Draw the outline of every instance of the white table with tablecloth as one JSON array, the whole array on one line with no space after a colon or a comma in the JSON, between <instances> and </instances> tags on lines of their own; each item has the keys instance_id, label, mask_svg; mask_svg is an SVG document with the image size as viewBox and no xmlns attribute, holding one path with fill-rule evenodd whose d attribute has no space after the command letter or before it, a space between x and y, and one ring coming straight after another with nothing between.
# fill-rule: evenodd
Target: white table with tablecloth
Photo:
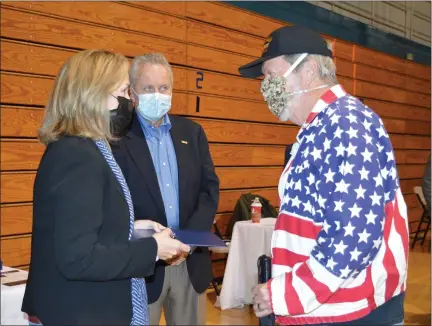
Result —
<instances>
[{"instance_id":1,"label":"white table with tablecloth","mask_svg":"<svg viewBox=\"0 0 432 326\"><path fill-rule=\"evenodd\" d=\"M21 311L22 302L25 290L28 273L25 271L9 267L3 266L1 273L1 325L29 325L27 315Z\"/></svg>"},{"instance_id":2,"label":"white table with tablecloth","mask_svg":"<svg viewBox=\"0 0 432 326\"><path fill-rule=\"evenodd\" d=\"M260 223L253 223L250 221L240 221L235 223L233 230L229 253L223 281L222 289L219 300L221 309L224 310L234 308L241 308L246 304L252 304L252 287L258 284L258 275L257 262L259 255L271 255L271 241L274 228L276 222L276 218L262 218Z\"/></svg>"}]
</instances>

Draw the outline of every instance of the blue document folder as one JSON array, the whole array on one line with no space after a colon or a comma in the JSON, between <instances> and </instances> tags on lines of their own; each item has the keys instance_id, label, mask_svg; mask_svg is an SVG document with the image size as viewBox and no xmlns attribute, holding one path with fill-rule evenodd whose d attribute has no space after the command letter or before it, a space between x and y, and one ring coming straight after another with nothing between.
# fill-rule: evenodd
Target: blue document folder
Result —
<instances>
[{"instance_id":1,"label":"blue document folder","mask_svg":"<svg viewBox=\"0 0 432 326\"><path fill-rule=\"evenodd\" d=\"M177 239L183 243L188 245L192 247L227 247L224 241L217 236L213 233L209 231L201 231L189 230L171 229ZM138 229L133 231L132 240L141 238L150 237L156 232L150 229L148 230Z\"/></svg>"},{"instance_id":2,"label":"blue document folder","mask_svg":"<svg viewBox=\"0 0 432 326\"><path fill-rule=\"evenodd\" d=\"M176 229L172 229L173 233L175 234L175 238L183 243L188 245L192 247L227 247L224 241L217 236L213 233L209 231L184 230Z\"/></svg>"}]
</instances>

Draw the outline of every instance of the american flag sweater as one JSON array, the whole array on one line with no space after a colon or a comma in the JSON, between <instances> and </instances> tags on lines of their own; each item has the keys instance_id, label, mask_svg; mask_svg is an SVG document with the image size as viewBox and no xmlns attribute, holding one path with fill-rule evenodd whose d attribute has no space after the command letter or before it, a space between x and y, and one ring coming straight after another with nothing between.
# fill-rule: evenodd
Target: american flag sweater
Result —
<instances>
[{"instance_id":1,"label":"american flag sweater","mask_svg":"<svg viewBox=\"0 0 432 326\"><path fill-rule=\"evenodd\" d=\"M291 158L281 176L279 184L280 211L272 238L272 280L268 283L272 307L278 323L291 325L341 322L359 319L387 301L405 290L407 274L408 246L408 227L406 206L401 192L392 145L381 120L373 111L354 97L346 93L340 85L336 85L323 95L317 103L299 132L293 148Z\"/></svg>"}]
</instances>

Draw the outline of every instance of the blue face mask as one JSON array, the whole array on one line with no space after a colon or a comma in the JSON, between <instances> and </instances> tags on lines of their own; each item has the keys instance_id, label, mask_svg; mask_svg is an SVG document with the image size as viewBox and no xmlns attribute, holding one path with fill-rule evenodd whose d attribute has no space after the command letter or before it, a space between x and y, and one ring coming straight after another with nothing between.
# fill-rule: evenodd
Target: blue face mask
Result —
<instances>
[{"instance_id":1,"label":"blue face mask","mask_svg":"<svg viewBox=\"0 0 432 326\"><path fill-rule=\"evenodd\" d=\"M138 96L138 106L136 107L137 111L143 118L152 122L155 122L162 118L169 111L171 107L171 100L172 96L164 94L158 93L138 94L131 88L134 93Z\"/></svg>"}]
</instances>

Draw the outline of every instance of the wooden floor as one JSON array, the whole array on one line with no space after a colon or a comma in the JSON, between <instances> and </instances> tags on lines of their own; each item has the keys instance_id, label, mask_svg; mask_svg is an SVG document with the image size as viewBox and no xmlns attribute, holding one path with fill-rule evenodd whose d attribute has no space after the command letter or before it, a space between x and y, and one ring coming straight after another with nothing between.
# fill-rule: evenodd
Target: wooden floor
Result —
<instances>
[{"instance_id":1,"label":"wooden floor","mask_svg":"<svg viewBox=\"0 0 432 326\"><path fill-rule=\"evenodd\" d=\"M429 245L425 243L423 247L418 243L415 249L410 251L406 299L405 304L405 325L431 325L431 255ZM209 290L207 294L207 325L259 325L250 306L240 309L233 309L222 311L214 306L216 299L215 291ZM166 325L163 316L161 320L161 325Z\"/></svg>"}]
</instances>

